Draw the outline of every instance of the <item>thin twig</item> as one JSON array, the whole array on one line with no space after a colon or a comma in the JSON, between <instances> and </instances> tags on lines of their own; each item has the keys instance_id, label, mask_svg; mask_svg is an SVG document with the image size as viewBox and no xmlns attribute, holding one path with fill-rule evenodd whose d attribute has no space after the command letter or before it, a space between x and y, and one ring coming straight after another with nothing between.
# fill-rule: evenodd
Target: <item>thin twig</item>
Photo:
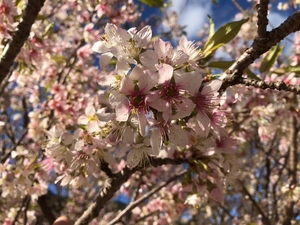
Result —
<instances>
[{"instance_id":1,"label":"thin twig","mask_svg":"<svg viewBox=\"0 0 300 225\"><path fill-rule=\"evenodd\" d=\"M104 206L113 196L119 189L123 183L127 181L131 176L133 174L137 171L141 169L141 168L142 167L138 166L130 170L128 167L127 167L120 172L116 174L114 174L112 179L111 180L110 186L103 190L101 192L97 197L96 199L81 216L75 223L75 225L84 225L88 224L91 220L97 217L100 211ZM171 164L172 165L177 165L185 163L189 163L189 159L175 158L177 159L163 158L159 158L149 157L149 162L146 162L143 166L144 168L150 166L150 165L156 167L163 165Z\"/></svg>"},{"instance_id":2,"label":"thin twig","mask_svg":"<svg viewBox=\"0 0 300 225\"><path fill-rule=\"evenodd\" d=\"M290 34L299 30L300 30L300 22L299 24L300 16L300 10L289 17L280 25L276 28L271 30L270 32L266 32L266 38L260 38L256 37L252 45L249 49L246 49L244 53L223 73L220 79L224 81L220 90L223 91L228 87L237 84L241 83L241 78L245 69L264 53L268 51L271 47L275 45L285 38Z\"/></svg>"},{"instance_id":3,"label":"thin twig","mask_svg":"<svg viewBox=\"0 0 300 225\"><path fill-rule=\"evenodd\" d=\"M140 218L136 221L134 222L137 224L142 221L148 218L149 217L150 217L160 212L160 210L155 210L157 211L154 211Z\"/></svg>"},{"instance_id":4,"label":"thin twig","mask_svg":"<svg viewBox=\"0 0 300 225\"><path fill-rule=\"evenodd\" d=\"M23 224L26 225L27 223L27 219L28 221L27 216L27 212L30 205L31 198L29 197L31 196L28 196L26 204L24 210L24 220Z\"/></svg>"},{"instance_id":5,"label":"thin twig","mask_svg":"<svg viewBox=\"0 0 300 225\"><path fill-rule=\"evenodd\" d=\"M28 200L28 197L30 200L30 196L26 195L23 200L21 205L12 223L12 225L15 225L22 211L23 207L27 204Z\"/></svg>"},{"instance_id":6,"label":"thin twig","mask_svg":"<svg viewBox=\"0 0 300 225\"><path fill-rule=\"evenodd\" d=\"M0 84L4 81L11 68L16 57L20 51L28 37L30 33L31 28L36 19L39 12L43 6L45 1L46 0L28 0L24 15L16 30L16 31L13 36L11 41L7 44L0 58Z\"/></svg>"},{"instance_id":7,"label":"thin twig","mask_svg":"<svg viewBox=\"0 0 300 225\"><path fill-rule=\"evenodd\" d=\"M244 185L243 181L239 180L238 180L242 188L242 189L244 192L249 198L253 204L253 206L257 209L258 213L262 216L262 220L263 224L267 225L271 225L271 224L268 217L266 216L264 212L247 189Z\"/></svg>"},{"instance_id":8,"label":"thin twig","mask_svg":"<svg viewBox=\"0 0 300 225\"><path fill-rule=\"evenodd\" d=\"M10 149L8 153L1 159L1 163L3 163L8 159L11 154L11 152L15 150L20 144L27 134L28 132L28 128L26 128L23 134L16 144L14 145L12 149Z\"/></svg>"},{"instance_id":9,"label":"thin twig","mask_svg":"<svg viewBox=\"0 0 300 225\"><path fill-rule=\"evenodd\" d=\"M266 38L267 34L267 29L268 21L267 17L268 13L268 8L269 0L261 0L259 4L257 4L257 10L258 16L257 14L258 19L257 26L258 24L257 33L257 38L262 39Z\"/></svg>"},{"instance_id":10,"label":"thin twig","mask_svg":"<svg viewBox=\"0 0 300 225\"><path fill-rule=\"evenodd\" d=\"M237 81L239 84L243 84L247 86L251 86L256 87L262 89L270 89L280 91L286 91L295 93L300 94L300 86L294 86L286 84L283 82L269 82L261 81L245 78L240 78L242 79L237 79Z\"/></svg>"},{"instance_id":11,"label":"thin twig","mask_svg":"<svg viewBox=\"0 0 300 225\"><path fill-rule=\"evenodd\" d=\"M160 185L148 192L144 195L138 199L133 202L132 202L116 217L107 224L108 225L113 225L120 221L122 218L124 216L129 212L136 207L142 202L147 199L160 190L164 187L171 183L173 181L183 176L188 171L184 170L170 178L169 180L160 184Z\"/></svg>"}]
</instances>

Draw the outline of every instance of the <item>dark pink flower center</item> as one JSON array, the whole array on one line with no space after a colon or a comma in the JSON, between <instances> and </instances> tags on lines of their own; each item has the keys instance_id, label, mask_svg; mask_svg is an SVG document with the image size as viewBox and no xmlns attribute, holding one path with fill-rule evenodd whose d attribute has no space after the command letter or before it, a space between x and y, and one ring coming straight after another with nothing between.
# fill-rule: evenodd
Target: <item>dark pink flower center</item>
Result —
<instances>
[{"instance_id":1,"label":"dark pink flower center","mask_svg":"<svg viewBox=\"0 0 300 225\"><path fill-rule=\"evenodd\" d=\"M211 111L215 106L216 108L215 100L214 102L215 96L210 94L204 95L200 93L198 93L196 97L194 99L194 103L195 103L198 110L203 111Z\"/></svg>"},{"instance_id":2,"label":"dark pink flower center","mask_svg":"<svg viewBox=\"0 0 300 225\"><path fill-rule=\"evenodd\" d=\"M175 84L169 83L165 83L161 91L159 93L162 97L164 99L170 102L174 101L179 100L180 96L180 92L179 87Z\"/></svg>"},{"instance_id":3,"label":"dark pink flower center","mask_svg":"<svg viewBox=\"0 0 300 225\"><path fill-rule=\"evenodd\" d=\"M8 5L2 4L0 6L0 14L2 14L9 15L11 10L10 7L6 6Z\"/></svg>"},{"instance_id":4,"label":"dark pink flower center","mask_svg":"<svg viewBox=\"0 0 300 225\"><path fill-rule=\"evenodd\" d=\"M130 95L129 99L130 103L130 107L133 108L140 110L145 110L145 112L148 108L148 107L145 101L145 94L144 94L140 92L134 92Z\"/></svg>"}]
</instances>

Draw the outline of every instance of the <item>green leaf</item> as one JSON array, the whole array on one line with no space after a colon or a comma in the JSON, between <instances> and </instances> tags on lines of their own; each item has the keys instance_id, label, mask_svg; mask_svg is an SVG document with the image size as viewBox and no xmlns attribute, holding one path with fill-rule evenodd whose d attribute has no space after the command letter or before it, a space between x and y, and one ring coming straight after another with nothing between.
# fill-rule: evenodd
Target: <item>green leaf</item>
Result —
<instances>
[{"instance_id":1,"label":"green leaf","mask_svg":"<svg viewBox=\"0 0 300 225\"><path fill-rule=\"evenodd\" d=\"M41 14L38 14L36 20L40 20L44 21L45 20L49 18Z\"/></svg>"},{"instance_id":2,"label":"green leaf","mask_svg":"<svg viewBox=\"0 0 300 225\"><path fill-rule=\"evenodd\" d=\"M218 4L217 0L211 0L212 3L216 5Z\"/></svg>"},{"instance_id":3,"label":"green leaf","mask_svg":"<svg viewBox=\"0 0 300 225\"><path fill-rule=\"evenodd\" d=\"M207 42L205 44L203 50L204 57L206 57L210 55L219 48L233 39L238 33L242 25L248 21L250 19L241 19L243 20L231 22L227 24L226 24L216 31L213 36L209 38Z\"/></svg>"},{"instance_id":4,"label":"green leaf","mask_svg":"<svg viewBox=\"0 0 300 225\"><path fill-rule=\"evenodd\" d=\"M141 2L151 7L163 7L164 5L164 0L138 0Z\"/></svg>"},{"instance_id":5,"label":"green leaf","mask_svg":"<svg viewBox=\"0 0 300 225\"><path fill-rule=\"evenodd\" d=\"M64 62L65 61L65 57L61 55L55 55L51 56L51 59L55 61L56 63L60 64Z\"/></svg>"},{"instance_id":6,"label":"green leaf","mask_svg":"<svg viewBox=\"0 0 300 225\"><path fill-rule=\"evenodd\" d=\"M216 68L220 69L224 71L228 69L234 62L235 61L217 61L213 62L210 62L207 66L212 68ZM250 69L246 69L245 71L249 78L257 80L262 80L254 74Z\"/></svg>"},{"instance_id":7,"label":"green leaf","mask_svg":"<svg viewBox=\"0 0 300 225\"><path fill-rule=\"evenodd\" d=\"M297 74L298 75L300 75L300 66L286 66L288 67L278 68L274 70L272 70L272 73L276 73L278 75L282 75L286 73L290 73L293 72Z\"/></svg>"},{"instance_id":8,"label":"green leaf","mask_svg":"<svg viewBox=\"0 0 300 225\"><path fill-rule=\"evenodd\" d=\"M215 32L215 25L210 15L206 15L208 16L209 26L209 38L211 38Z\"/></svg>"},{"instance_id":9,"label":"green leaf","mask_svg":"<svg viewBox=\"0 0 300 225\"><path fill-rule=\"evenodd\" d=\"M45 29L44 33L42 34L42 38L43 37L47 36L53 32L54 24L54 22L52 22L48 24Z\"/></svg>"},{"instance_id":10,"label":"green leaf","mask_svg":"<svg viewBox=\"0 0 300 225\"><path fill-rule=\"evenodd\" d=\"M224 70L228 69L234 62L235 61L213 61L215 62L210 62L207 66L212 68L216 68Z\"/></svg>"},{"instance_id":11,"label":"green leaf","mask_svg":"<svg viewBox=\"0 0 300 225\"><path fill-rule=\"evenodd\" d=\"M260 80L258 81L262 80L260 78L256 76L257 75L253 73L250 69L246 69L245 71L248 77L255 80Z\"/></svg>"},{"instance_id":12,"label":"green leaf","mask_svg":"<svg viewBox=\"0 0 300 225\"><path fill-rule=\"evenodd\" d=\"M270 70L270 69L276 61L277 60L279 56L282 52L284 48L284 46L280 47L278 43L277 45L272 47L269 51L266 56L263 60L261 64L260 69L259 69L261 73L265 72Z\"/></svg>"}]
</instances>

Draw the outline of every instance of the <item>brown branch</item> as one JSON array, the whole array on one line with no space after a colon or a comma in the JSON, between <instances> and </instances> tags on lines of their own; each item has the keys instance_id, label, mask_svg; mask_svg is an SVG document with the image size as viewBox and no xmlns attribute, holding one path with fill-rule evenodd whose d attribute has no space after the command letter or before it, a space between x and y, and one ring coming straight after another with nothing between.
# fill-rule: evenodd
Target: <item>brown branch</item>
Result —
<instances>
[{"instance_id":1,"label":"brown branch","mask_svg":"<svg viewBox=\"0 0 300 225\"><path fill-rule=\"evenodd\" d=\"M101 191L101 192L97 197L96 199L81 216L75 223L75 225L86 225L93 219L97 217L100 211L105 205L114 195L119 189L123 183L125 183L130 177L130 176L143 167L138 166L130 170L128 167L127 167L119 173L115 174L111 177L111 181L110 186ZM189 159L178 158L174 159L166 158L159 158L149 157L149 161L145 162L143 166L146 167L150 166L150 165L155 167L168 164L175 165L177 165L185 163L189 163Z\"/></svg>"},{"instance_id":2,"label":"brown branch","mask_svg":"<svg viewBox=\"0 0 300 225\"><path fill-rule=\"evenodd\" d=\"M248 196L251 201L253 205L257 210L260 215L262 216L262 220L263 224L267 225L271 225L271 224L268 217L267 217L262 209L255 200L244 185L243 181L239 180L240 186L241 184L242 189L247 196Z\"/></svg>"},{"instance_id":3,"label":"brown branch","mask_svg":"<svg viewBox=\"0 0 300 225\"><path fill-rule=\"evenodd\" d=\"M267 29L268 21L267 17L268 13L268 8L269 0L261 0L259 4L256 5L258 16L257 14L258 19L257 26L258 24L257 33L257 37L261 39L265 38L267 35Z\"/></svg>"},{"instance_id":4,"label":"brown branch","mask_svg":"<svg viewBox=\"0 0 300 225\"><path fill-rule=\"evenodd\" d=\"M36 19L39 12L43 6L45 1L46 0L28 0L24 15L23 14L22 20L19 24L17 28L17 30L14 34L11 41L6 45L4 50L0 58L0 85L9 72L11 67L13 64L16 57L17 56L28 37L30 33L31 28Z\"/></svg>"},{"instance_id":5,"label":"brown branch","mask_svg":"<svg viewBox=\"0 0 300 225\"><path fill-rule=\"evenodd\" d=\"M136 221L134 222L137 224L150 217L154 216L156 214L160 213L160 210L155 210L157 211L154 211L140 218Z\"/></svg>"},{"instance_id":6,"label":"brown branch","mask_svg":"<svg viewBox=\"0 0 300 225\"><path fill-rule=\"evenodd\" d=\"M249 13L247 12L243 9L243 8L236 0L232 0L233 3L240 12L246 15Z\"/></svg>"},{"instance_id":7,"label":"brown branch","mask_svg":"<svg viewBox=\"0 0 300 225\"><path fill-rule=\"evenodd\" d=\"M28 132L28 128L26 128L23 134L18 141L13 147L14 148L10 149L8 153L2 158L1 158L0 162L3 163L8 159L11 154L11 152L17 148L17 146L19 146L23 139L24 139Z\"/></svg>"},{"instance_id":8,"label":"brown branch","mask_svg":"<svg viewBox=\"0 0 300 225\"><path fill-rule=\"evenodd\" d=\"M132 174L136 172L136 171L140 168L136 167L132 170L126 167L125 169L115 175L111 180L110 187L107 188L101 191L101 192L97 197L96 199L75 223L75 225L87 225L93 219L97 217L100 211L103 207L113 196L119 189L123 183L124 183L129 179Z\"/></svg>"},{"instance_id":9,"label":"brown branch","mask_svg":"<svg viewBox=\"0 0 300 225\"><path fill-rule=\"evenodd\" d=\"M273 29L269 32L267 30L265 38L256 37L251 47L244 52L222 75L220 79L223 80L223 84L220 90L224 90L228 87L239 83L244 70L258 58L264 53L268 51L270 48L278 43L290 34L299 30L300 30L300 22L299 24L300 16L300 10L289 17L280 25L277 28Z\"/></svg>"},{"instance_id":10,"label":"brown branch","mask_svg":"<svg viewBox=\"0 0 300 225\"><path fill-rule=\"evenodd\" d=\"M187 171L181 171L181 172L170 178L169 180L162 183L158 186L154 188L138 199L133 202L132 202L116 217L107 224L108 225L113 225L117 223L129 212L137 206L142 202L150 197L160 190L164 187L171 183L173 181L179 178L184 175Z\"/></svg>"},{"instance_id":11,"label":"brown branch","mask_svg":"<svg viewBox=\"0 0 300 225\"><path fill-rule=\"evenodd\" d=\"M290 181L289 184L289 188L293 190L297 184L297 174L298 154L297 152L298 148L298 133L299 131L297 119L293 115L291 118L291 129L290 140L291 144L289 150L290 153L289 156L290 171L289 176ZM291 225L293 220L295 216L294 211L294 206L296 202L294 201L292 197L290 197L287 201L287 205L285 208L285 214L284 212L285 217L283 223L281 224L286 225ZM293 103L297 106L297 97L294 93L293 99Z\"/></svg>"},{"instance_id":12,"label":"brown branch","mask_svg":"<svg viewBox=\"0 0 300 225\"><path fill-rule=\"evenodd\" d=\"M43 196L39 196L38 201L37 199L38 204L40 207L42 211L44 216L47 220L50 223L48 224L52 224L55 220L56 219L55 216L52 211L49 207L47 203L47 195L41 195Z\"/></svg>"},{"instance_id":13,"label":"brown branch","mask_svg":"<svg viewBox=\"0 0 300 225\"><path fill-rule=\"evenodd\" d=\"M24 206L25 208L25 213L26 213L28 206L28 205L30 201L30 196L28 195L26 195L23 200L21 205L12 223L12 225L15 225L16 224L21 213L23 209Z\"/></svg>"},{"instance_id":14,"label":"brown branch","mask_svg":"<svg viewBox=\"0 0 300 225\"><path fill-rule=\"evenodd\" d=\"M24 210L24 219L23 224L26 225L27 223L28 218L27 217L27 212L29 208L31 200L31 198L32 197L28 196L26 204Z\"/></svg>"},{"instance_id":15,"label":"brown branch","mask_svg":"<svg viewBox=\"0 0 300 225\"><path fill-rule=\"evenodd\" d=\"M240 78L236 80L237 82L235 83L239 84L243 84L247 86L251 86L256 87L262 89L269 89L281 91L286 91L295 93L300 94L300 87L299 85L297 86L288 85L283 82L269 82L261 81L245 78Z\"/></svg>"}]
</instances>

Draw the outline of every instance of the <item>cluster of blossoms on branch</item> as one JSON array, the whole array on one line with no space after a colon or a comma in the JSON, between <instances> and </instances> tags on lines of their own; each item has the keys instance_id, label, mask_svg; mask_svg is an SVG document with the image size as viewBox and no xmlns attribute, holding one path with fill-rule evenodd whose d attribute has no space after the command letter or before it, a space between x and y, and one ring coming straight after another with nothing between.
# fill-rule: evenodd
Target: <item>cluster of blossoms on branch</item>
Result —
<instances>
[{"instance_id":1,"label":"cluster of blossoms on branch","mask_svg":"<svg viewBox=\"0 0 300 225\"><path fill-rule=\"evenodd\" d=\"M100 54L100 66L110 71L108 76L110 81L104 84L99 81L100 87L105 90L102 94L106 99L97 107L91 104L86 107L85 114L80 116L77 121L77 128L69 131L58 125L47 132L48 140L45 146L45 154L56 170L61 175L57 180L63 185L71 184L75 186L84 186L90 179L99 177L102 163L108 163L113 171L124 169L125 164L120 163L121 158L126 157L126 164L129 168L142 167L151 164L151 157L186 158L193 174L193 182L203 194L208 190L211 198L222 203L224 198L223 191L226 176L233 168L234 141L227 132L226 127L227 121L225 112L221 110L218 91L221 85L221 81L216 79L207 81L206 71L198 65L202 53L193 43L182 37L177 48L159 38L152 38L151 28L147 26L138 31L134 27L127 31L112 24L107 24L105 28L105 34L99 42L95 43L92 49Z\"/></svg>"}]
</instances>

